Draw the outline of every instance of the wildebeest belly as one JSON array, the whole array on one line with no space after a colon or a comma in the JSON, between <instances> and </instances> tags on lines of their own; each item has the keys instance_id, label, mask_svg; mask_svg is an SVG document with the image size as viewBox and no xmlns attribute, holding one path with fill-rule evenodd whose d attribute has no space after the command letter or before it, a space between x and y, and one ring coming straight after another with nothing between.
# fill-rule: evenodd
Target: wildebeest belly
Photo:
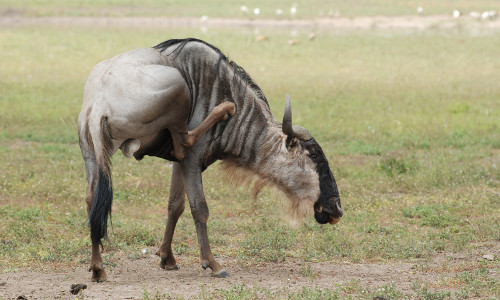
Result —
<instances>
[{"instance_id":1,"label":"wildebeest belly","mask_svg":"<svg viewBox=\"0 0 500 300\"><path fill-rule=\"evenodd\" d=\"M141 160L145 155L152 156L161 158L172 161L177 161L172 152L174 148L170 131L168 129L164 129L160 131L160 132L153 136L148 136L141 139L141 147L133 155L137 160Z\"/></svg>"}]
</instances>

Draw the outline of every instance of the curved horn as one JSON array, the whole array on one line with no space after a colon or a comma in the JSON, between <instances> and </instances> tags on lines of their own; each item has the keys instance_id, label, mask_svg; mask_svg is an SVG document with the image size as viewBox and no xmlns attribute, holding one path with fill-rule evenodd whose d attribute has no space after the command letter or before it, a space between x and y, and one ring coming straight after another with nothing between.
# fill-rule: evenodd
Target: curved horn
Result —
<instances>
[{"instance_id":1,"label":"curved horn","mask_svg":"<svg viewBox=\"0 0 500 300\"><path fill-rule=\"evenodd\" d=\"M289 95L287 93L286 98L286 103L285 112L283 117L282 128L283 133L284 133L288 136L294 136L294 131L292 125L292 120L291 103Z\"/></svg>"},{"instance_id":2,"label":"curved horn","mask_svg":"<svg viewBox=\"0 0 500 300\"><path fill-rule=\"evenodd\" d=\"M305 140L305 141L309 140L313 137L312 136L308 130L300 126L296 125L292 125L292 120L291 103L289 95L287 93L286 98L286 103L285 112L283 117L282 128L283 133L284 133L288 136L295 137L299 138L301 140Z\"/></svg>"}]
</instances>

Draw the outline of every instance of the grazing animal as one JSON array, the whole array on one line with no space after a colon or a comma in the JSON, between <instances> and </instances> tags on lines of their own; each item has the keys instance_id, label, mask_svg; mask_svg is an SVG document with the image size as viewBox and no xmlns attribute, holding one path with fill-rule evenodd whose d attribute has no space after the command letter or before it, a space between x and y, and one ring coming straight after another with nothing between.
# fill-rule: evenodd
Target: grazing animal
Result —
<instances>
[{"instance_id":1,"label":"grazing animal","mask_svg":"<svg viewBox=\"0 0 500 300\"><path fill-rule=\"evenodd\" d=\"M207 233L208 209L203 191L202 171L219 159L231 170L244 170L236 173L256 177L255 187L256 193L267 184L275 185L291 199L292 216L299 216L304 209L314 212L316 220L321 224L338 222L343 215L336 183L322 149L306 129L292 124L291 106L288 96L282 124L274 120L267 101L260 88L243 69L223 55L219 49L203 41L192 38L169 40L154 47L133 50L97 64L91 73L84 88L84 102L78 119L80 147L85 164L88 189L85 197L90 227L92 250L90 265L93 281L105 281L106 277L99 247L107 232L107 220L110 215L113 195L110 158L119 148L126 157L134 156L138 161L147 155L174 161L168 206L168 218L163 240L157 254L161 257L160 267L169 270L178 269L172 250L172 238L177 221L184 210L184 195L187 194L197 233L202 267L211 269L215 277L230 276L212 256Z\"/></svg>"}]
</instances>

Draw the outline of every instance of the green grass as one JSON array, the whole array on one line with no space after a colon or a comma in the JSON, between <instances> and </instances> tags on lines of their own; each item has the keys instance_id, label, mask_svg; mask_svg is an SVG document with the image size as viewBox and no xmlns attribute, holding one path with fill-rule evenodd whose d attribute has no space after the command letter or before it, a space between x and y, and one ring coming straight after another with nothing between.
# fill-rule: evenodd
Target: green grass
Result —
<instances>
[{"instance_id":1,"label":"green grass","mask_svg":"<svg viewBox=\"0 0 500 300\"><path fill-rule=\"evenodd\" d=\"M480 12L492 9L500 9L498 2L490 0L477 0L473 1L461 0L444 0L440 1L422 0L375 0L349 1L333 0L329 1L319 0L310 1L300 0L293 2L282 0L267 1L263 0L245 1L241 0L235 1L202 1L196 0L182 1L168 0L170 1L150 0L141 1L121 0L106 1L102 0L80 1L50 0L39 0L35 1L23 0L4 0L0 6L1 9L7 12L34 16L50 16L57 15L86 16L165 16L199 17L205 15L212 17L290 18L289 12L293 3L297 4L297 13L296 18L310 18L327 17L338 12L342 16L402 15L416 14L417 7L424 7L423 14L445 14L450 15L455 8L467 13L474 10ZM243 5L248 6L250 13L244 13L239 9ZM256 17L252 13L254 8L259 8L262 13ZM276 16L276 9L282 9L285 13L281 16Z\"/></svg>"},{"instance_id":2,"label":"green grass","mask_svg":"<svg viewBox=\"0 0 500 300\"><path fill-rule=\"evenodd\" d=\"M152 46L168 38L195 36L215 44L250 73L266 94L277 120L283 115L285 93L291 94L295 122L310 129L325 151L337 180L345 213L343 220L337 226L320 226L310 217L302 227L290 228L278 191L265 189L254 203L248 191L229 186L220 181L221 168L216 164L204 173L205 192L210 210L209 231L214 254L236 259L244 265L299 259L309 263L321 261L337 262L410 261L429 258L438 252L468 251L477 247L499 244L500 238L500 110L498 34L486 31L479 34L465 31L427 31L410 34L406 32L354 31L338 34L319 32L313 42L307 40L307 32L298 31L299 46L288 46L289 32L267 30L268 41L255 43L250 29L211 30L201 33L192 29L111 29L38 27L0 29L0 64L4 75L0 79L0 273L37 266L71 266L88 263L90 244L83 198L86 188L83 163L78 148L76 121L81 104L83 85L92 67L98 62L131 48ZM171 169L171 163L151 158L138 162L118 155L113 157L113 177L115 196L112 228L107 246L112 251L104 258L108 265L119 263L112 253L120 253L131 258L142 248L158 246L163 234ZM174 252L198 259L198 248L193 222L188 210L180 219L174 239ZM472 271L454 279L463 295L500 296L500 292L484 273ZM350 293L345 285L331 290L306 289L298 294L290 293L289 298L337 298L341 295L362 295L363 289L352 284ZM224 297L273 298L272 291L236 286L213 297ZM413 294L425 299L440 299L446 291L416 282ZM384 291L389 298L405 298L395 287L385 286ZM300 272L314 278L314 272L306 267ZM368 298L377 296L374 291L365 291Z\"/></svg>"}]
</instances>

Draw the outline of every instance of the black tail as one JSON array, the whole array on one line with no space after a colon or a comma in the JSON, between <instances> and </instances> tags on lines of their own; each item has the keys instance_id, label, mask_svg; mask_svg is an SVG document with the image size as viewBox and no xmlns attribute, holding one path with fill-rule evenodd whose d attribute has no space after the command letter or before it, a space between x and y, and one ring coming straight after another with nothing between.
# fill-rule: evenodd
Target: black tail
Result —
<instances>
[{"instance_id":1,"label":"black tail","mask_svg":"<svg viewBox=\"0 0 500 300\"><path fill-rule=\"evenodd\" d=\"M92 243L101 243L101 239L107 236L107 226L108 218L111 214L112 201L113 197L113 192L111 179L108 173L99 168L98 174L98 178L93 197L92 204L89 214L89 219Z\"/></svg>"},{"instance_id":2,"label":"black tail","mask_svg":"<svg viewBox=\"0 0 500 300\"><path fill-rule=\"evenodd\" d=\"M91 208L88 216L90 225L91 237L93 244L97 243L101 243L101 239L107 237L107 227L108 217L111 213L113 194L111 174L111 164L110 160L112 153L112 140L109 131L107 117L103 116L100 120L99 132L92 133L93 147L96 155L98 172L97 177L97 182L94 189Z\"/></svg>"}]
</instances>

